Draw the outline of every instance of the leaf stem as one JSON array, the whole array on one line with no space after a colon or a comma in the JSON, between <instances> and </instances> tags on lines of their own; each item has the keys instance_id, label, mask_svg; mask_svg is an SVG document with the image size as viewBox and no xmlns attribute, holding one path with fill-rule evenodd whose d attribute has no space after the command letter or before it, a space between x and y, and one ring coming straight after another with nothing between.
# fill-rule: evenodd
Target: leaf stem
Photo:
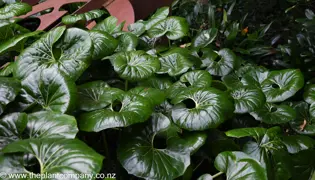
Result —
<instances>
[{"instance_id":1,"label":"leaf stem","mask_svg":"<svg viewBox=\"0 0 315 180\"><path fill-rule=\"evenodd\" d=\"M105 148L104 146L105 150L105 156L107 160L109 157L109 153L107 141L105 131L101 131L101 133L103 141Z\"/></svg>"},{"instance_id":2,"label":"leaf stem","mask_svg":"<svg viewBox=\"0 0 315 180\"><path fill-rule=\"evenodd\" d=\"M219 172L212 176L213 179L217 177L218 177L223 174L223 172Z\"/></svg>"},{"instance_id":3,"label":"leaf stem","mask_svg":"<svg viewBox=\"0 0 315 180\"><path fill-rule=\"evenodd\" d=\"M168 39L169 49L171 47L171 43L170 39Z\"/></svg>"},{"instance_id":4,"label":"leaf stem","mask_svg":"<svg viewBox=\"0 0 315 180\"><path fill-rule=\"evenodd\" d=\"M125 91L128 91L128 80L125 80Z\"/></svg>"}]
</instances>

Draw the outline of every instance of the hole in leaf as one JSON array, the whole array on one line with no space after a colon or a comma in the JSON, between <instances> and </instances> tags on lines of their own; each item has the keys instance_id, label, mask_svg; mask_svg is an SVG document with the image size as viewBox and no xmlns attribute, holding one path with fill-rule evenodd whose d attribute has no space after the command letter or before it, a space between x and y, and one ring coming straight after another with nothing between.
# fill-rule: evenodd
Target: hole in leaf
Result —
<instances>
[{"instance_id":1,"label":"hole in leaf","mask_svg":"<svg viewBox=\"0 0 315 180\"><path fill-rule=\"evenodd\" d=\"M199 57L202 57L203 56L203 52L201 51L200 51L197 53Z\"/></svg>"},{"instance_id":2,"label":"hole in leaf","mask_svg":"<svg viewBox=\"0 0 315 180\"><path fill-rule=\"evenodd\" d=\"M155 136L153 142L153 147L157 149L165 149L167 147L166 138L158 136Z\"/></svg>"},{"instance_id":3,"label":"hole in leaf","mask_svg":"<svg viewBox=\"0 0 315 180\"><path fill-rule=\"evenodd\" d=\"M59 48L54 48L53 51L53 55L55 60L59 60L61 56L62 52L63 51Z\"/></svg>"},{"instance_id":4,"label":"hole in leaf","mask_svg":"<svg viewBox=\"0 0 315 180\"><path fill-rule=\"evenodd\" d=\"M238 77L239 81L243 80L242 79L242 77Z\"/></svg>"},{"instance_id":5,"label":"hole in leaf","mask_svg":"<svg viewBox=\"0 0 315 180\"><path fill-rule=\"evenodd\" d=\"M112 109L116 112L120 112L120 111L122 107L122 103L120 101L116 100L115 100L112 105Z\"/></svg>"},{"instance_id":6,"label":"hole in leaf","mask_svg":"<svg viewBox=\"0 0 315 180\"><path fill-rule=\"evenodd\" d=\"M277 108L276 107L272 107L270 111L272 112L276 112L277 110Z\"/></svg>"},{"instance_id":7,"label":"hole in leaf","mask_svg":"<svg viewBox=\"0 0 315 180\"><path fill-rule=\"evenodd\" d=\"M277 84L272 84L272 87L276 89L280 88L281 87Z\"/></svg>"},{"instance_id":8,"label":"hole in leaf","mask_svg":"<svg viewBox=\"0 0 315 180\"><path fill-rule=\"evenodd\" d=\"M25 154L23 158L24 160L24 167L27 171L32 172L36 174L41 173L40 171L41 171L40 163L39 162L35 156L31 154Z\"/></svg>"},{"instance_id":9,"label":"hole in leaf","mask_svg":"<svg viewBox=\"0 0 315 180\"><path fill-rule=\"evenodd\" d=\"M186 87L188 87L192 85L188 82L186 82L184 83Z\"/></svg>"},{"instance_id":10,"label":"hole in leaf","mask_svg":"<svg viewBox=\"0 0 315 180\"><path fill-rule=\"evenodd\" d=\"M191 99L187 99L182 102L186 105L186 106L188 109L192 109L196 107L196 103Z\"/></svg>"}]
</instances>

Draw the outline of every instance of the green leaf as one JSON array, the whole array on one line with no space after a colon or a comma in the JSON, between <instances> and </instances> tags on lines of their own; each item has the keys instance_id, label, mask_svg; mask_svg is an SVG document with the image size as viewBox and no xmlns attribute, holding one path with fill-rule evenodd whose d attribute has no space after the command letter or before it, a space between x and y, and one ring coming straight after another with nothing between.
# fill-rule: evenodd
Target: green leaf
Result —
<instances>
[{"instance_id":1,"label":"green leaf","mask_svg":"<svg viewBox=\"0 0 315 180\"><path fill-rule=\"evenodd\" d=\"M233 89L244 85L243 84L241 81L242 77L240 77L237 73L233 72L229 74L224 76L221 78L223 83L230 89Z\"/></svg>"},{"instance_id":2,"label":"green leaf","mask_svg":"<svg viewBox=\"0 0 315 180\"><path fill-rule=\"evenodd\" d=\"M27 125L27 115L24 113L13 113L2 117L0 120L0 150L7 145L21 138L22 133L26 127Z\"/></svg>"},{"instance_id":3,"label":"green leaf","mask_svg":"<svg viewBox=\"0 0 315 180\"><path fill-rule=\"evenodd\" d=\"M172 40L176 40L188 35L189 31L189 26L185 18L172 16L170 17L169 17L160 21L154 25L147 31L148 35L152 38L156 38L166 35L168 39Z\"/></svg>"},{"instance_id":4,"label":"green leaf","mask_svg":"<svg viewBox=\"0 0 315 180\"><path fill-rule=\"evenodd\" d=\"M128 28L129 32L130 32L139 37L140 36L146 31L146 26L144 21L140 20L134 23L129 25Z\"/></svg>"},{"instance_id":5,"label":"green leaf","mask_svg":"<svg viewBox=\"0 0 315 180\"><path fill-rule=\"evenodd\" d=\"M75 24L80 21L85 22L95 19L99 18L105 14L106 12L105 10L95 9L96 10L92 10L85 13L79 14L75 14L67 15L63 17L62 18L62 23L66 25Z\"/></svg>"},{"instance_id":6,"label":"green leaf","mask_svg":"<svg viewBox=\"0 0 315 180\"><path fill-rule=\"evenodd\" d=\"M172 103L175 105L171 113L174 123L180 127L189 130L203 130L211 128L215 128L225 121L234 110L233 103L228 99L227 94L219 90L212 88L188 88L172 100Z\"/></svg>"},{"instance_id":7,"label":"green leaf","mask_svg":"<svg viewBox=\"0 0 315 180\"><path fill-rule=\"evenodd\" d=\"M259 161L257 161L243 152L233 151L227 151L219 154L215 159L214 166L220 171L226 173L226 179L229 180L239 180L243 179L260 180L268 180L266 171Z\"/></svg>"},{"instance_id":8,"label":"green leaf","mask_svg":"<svg viewBox=\"0 0 315 180\"><path fill-rule=\"evenodd\" d=\"M93 30L89 32L91 39L93 43L93 53L92 58L93 60L102 59L102 58L110 55L114 52L118 45L118 41L110 35L108 33L95 30Z\"/></svg>"},{"instance_id":9,"label":"green leaf","mask_svg":"<svg viewBox=\"0 0 315 180\"><path fill-rule=\"evenodd\" d=\"M150 101L152 106L160 105L160 104L164 102L165 98L165 93L161 90L153 88L141 87L137 87L130 90L129 91L130 93L139 95L145 98Z\"/></svg>"},{"instance_id":10,"label":"green leaf","mask_svg":"<svg viewBox=\"0 0 315 180\"><path fill-rule=\"evenodd\" d=\"M31 74L25 79L21 83L24 90L30 101L39 109L43 109L56 112L63 113L71 111L75 104L77 89L76 91L75 83L69 80L53 68L48 68L41 71L37 71Z\"/></svg>"},{"instance_id":11,"label":"green leaf","mask_svg":"<svg viewBox=\"0 0 315 180\"><path fill-rule=\"evenodd\" d=\"M145 21L145 26L146 30L148 30L154 25L158 22L165 19L169 14L169 7L162 7L158 9L149 19L150 20Z\"/></svg>"},{"instance_id":12,"label":"green leaf","mask_svg":"<svg viewBox=\"0 0 315 180\"><path fill-rule=\"evenodd\" d=\"M268 131L264 128L257 127L255 128L246 128L236 129L230 130L225 133L227 136L237 138L248 137L252 137L257 141L261 141L261 140L266 133Z\"/></svg>"},{"instance_id":13,"label":"green leaf","mask_svg":"<svg viewBox=\"0 0 315 180\"><path fill-rule=\"evenodd\" d=\"M305 179L312 180L314 179L315 167L315 158L314 153L315 155L315 151L314 149L312 150L308 150L302 151L298 153L291 157L292 159L293 169L293 173L292 179Z\"/></svg>"},{"instance_id":14,"label":"green leaf","mask_svg":"<svg viewBox=\"0 0 315 180\"><path fill-rule=\"evenodd\" d=\"M309 135L315 135L315 117L314 112L315 112L313 103L311 107L306 103L305 102L301 102L293 106L296 112L296 116L295 120L290 122L290 125L293 130L300 134Z\"/></svg>"},{"instance_id":15,"label":"green leaf","mask_svg":"<svg viewBox=\"0 0 315 180\"><path fill-rule=\"evenodd\" d=\"M183 175L190 163L190 155L205 143L206 136L202 134L190 134L182 138L172 135L168 133L172 128L170 120L164 115L160 113L153 114L151 120L146 125L143 130L134 129L131 133L124 134L118 150L118 158L120 162L127 171L129 173L141 178L161 180L172 179ZM161 142L162 144L166 143L166 147L161 147L157 146L157 139L162 138L166 132L165 142Z\"/></svg>"},{"instance_id":16,"label":"green leaf","mask_svg":"<svg viewBox=\"0 0 315 180\"><path fill-rule=\"evenodd\" d=\"M42 31L36 31L28 33L19 35L12 38L4 42L0 45L0 54L2 54L9 51L13 51L15 50L19 52L24 49L23 48L23 47L26 40L30 37L38 35Z\"/></svg>"},{"instance_id":17,"label":"green leaf","mask_svg":"<svg viewBox=\"0 0 315 180\"><path fill-rule=\"evenodd\" d=\"M32 6L26 3L11 3L13 4L9 4L4 7L0 9L0 20L14 18L12 17L24 15L32 10Z\"/></svg>"},{"instance_id":18,"label":"green leaf","mask_svg":"<svg viewBox=\"0 0 315 180\"><path fill-rule=\"evenodd\" d=\"M214 28L212 28L210 29L201 31L201 32L196 35L192 41L192 46L198 48L203 48L207 46L214 41L217 36L218 32L218 29Z\"/></svg>"},{"instance_id":19,"label":"green leaf","mask_svg":"<svg viewBox=\"0 0 315 180\"><path fill-rule=\"evenodd\" d=\"M0 76L6 77L7 76L11 75L13 72L15 67L15 63L13 62L8 62L8 63L1 67L0 68Z\"/></svg>"},{"instance_id":20,"label":"green leaf","mask_svg":"<svg viewBox=\"0 0 315 180\"><path fill-rule=\"evenodd\" d=\"M121 52L113 55L112 59L111 57L111 62L114 67L114 69L120 76L121 77L125 79L134 81L137 80L141 80L146 79L153 75L154 73L160 69L160 63L157 58L154 57L147 54L143 51L130 51L128 52Z\"/></svg>"},{"instance_id":21,"label":"green leaf","mask_svg":"<svg viewBox=\"0 0 315 180\"><path fill-rule=\"evenodd\" d=\"M73 80L77 80L84 71L86 70L90 63L91 56L92 42L89 33L83 30L76 28L72 28L66 29L64 26L53 29L44 35L37 41L30 46L21 53L16 62L16 69L14 72L15 76L23 80L33 72L50 67L59 70L63 73L69 78Z\"/></svg>"},{"instance_id":22,"label":"green leaf","mask_svg":"<svg viewBox=\"0 0 315 180\"><path fill-rule=\"evenodd\" d=\"M122 90L114 88L110 88L108 84L103 81L92 81L79 86L78 87L78 107L80 110L87 111L91 111L101 109L106 107L111 103L112 99L123 92Z\"/></svg>"},{"instance_id":23,"label":"green leaf","mask_svg":"<svg viewBox=\"0 0 315 180\"><path fill-rule=\"evenodd\" d=\"M148 79L139 83L140 86L149 87L151 87L162 90L166 90L171 87L172 83L172 81L171 80L167 78L162 78L152 77Z\"/></svg>"},{"instance_id":24,"label":"green leaf","mask_svg":"<svg viewBox=\"0 0 315 180\"><path fill-rule=\"evenodd\" d=\"M220 76L224 76L232 72L235 67L236 67L237 63L237 59L235 54L229 49L224 48L217 52L210 50L206 50L209 52L204 52L202 61L203 61L204 66L208 67L207 68L206 70L212 75Z\"/></svg>"},{"instance_id":25,"label":"green leaf","mask_svg":"<svg viewBox=\"0 0 315 180\"><path fill-rule=\"evenodd\" d=\"M237 88L233 89L230 93L231 96L233 97L234 101L235 110L234 113L241 113L239 114L248 113L254 111L258 109L264 105L266 100L265 97L264 93L259 89L251 87L251 86L240 86Z\"/></svg>"},{"instance_id":26,"label":"green leaf","mask_svg":"<svg viewBox=\"0 0 315 180\"><path fill-rule=\"evenodd\" d=\"M2 77L0 77L0 115L4 112L5 106L9 104L10 102L14 101L15 97L19 94L21 88L20 81L14 78Z\"/></svg>"},{"instance_id":27,"label":"green leaf","mask_svg":"<svg viewBox=\"0 0 315 180\"><path fill-rule=\"evenodd\" d=\"M118 19L116 17L112 16L111 16L109 17L108 17L101 22L97 24L93 28L92 30L96 30L103 31L111 35L114 35L122 31L122 29L124 26L125 22L121 23L118 26Z\"/></svg>"},{"instance_id":28,"label":"green leaf","mask_svg":"<svg viewBox=\"0 0 315 180\"><path fill-rule=\"evenodd\" d=\"M189 60L187 52L178 48L174 48L160 55L162 56L159 59L161 63L161 69L156 73L163 74L167 73L171 76L177 76L182 74L188 71L193 65L193 63Z\"/></svg>"},{"instance_id":29,"label":"green leaf","mask_svg":"<svg viewBox=\"0 0 315 180\"><path fill-rule=\"evenodd\" d=\"M268 103L267 102L264 106L254 112L249 113L255 118L255 119L264 123L271 124L281 124L293 121L296 117L296 113L294 110L294 109L287 105L279 105Z\"/></svg>"},{"instance_id":30,"label":"green leaf","mask_svg":"<svg viewBox=\"0 0 315 180\"><path fill-rule=\"evenodd\" d=\"M129 32L124 32L124 33L120 35L119 40L119 45L116 51L118 52L123 51L129 51L136 50L136 48L138 45L138 37L135 35Z\"/></svg>"},{"instance_id":31,"label":"green leaf","mask_svg":"<svg viewBox=\"0 0 315 180\"><path fill-rule=\"evenodd\" d=\"M289 153L294 154L304 150L313 149L315 146L315 140L307 136L298 135L295 135L291 136L284 136L282 140L286 147Z\"/></svg>"},{"instance_id":32,"label":"green leaf","mask_svg":"<svg viewBox=\"0 0 315 180\"><path fill-rule=\"evenodd\" d=\"M314 84L307 86L307 87L305 91L303 96L305 101L310 104L314 103L315 101L315 84Z\"/></svg>"},{"instance_id":33,"label":"green leaf","mask_svg":"<svg viewBox=\"0 0 315 180\"><path fill-rule=\"evenodd\" d=\"M10 158L10 154L19 152L24 153L28 153L34 156L38 161L40 166L41 174L95 174L99 172L102 166L103 157L96 152L81 141L77 139L57 139L53 138L49 139L43 138L45 139L30 139L17 141L10 144L5 147L1 152L5 153L2 157L2 161L0 160L0 171L10 174L16 172L15 168L23 167L23 161L15 161L11 160L10 164L5 166L1 165L1 164L6 162L6 159Z\"/></svg>"},{"instance_id":34,"label":"green leaf","mask_svg":"<svg viewBox=\"0 0 315 180\"><path fill-rule=\"evenodd\" d=\"M269 74L267 79L261 83L263 92L265 93L267 100L267 102L281 102L293 96L299 90L304 86L304 80L303 75L300 70L288 69L285 70L273 71Z\"/></svg>"},{"instance_id":35,"label":"green leaf","mask_svg":"<svg viewBox=\"0 0 315 180\"><path fill-rule=\"evenodd\" d=\"M209 174L205 174L201 176L196 180L213 180L213 177Z\"/></svg>"},{"instance_id":36,"label":"green leaf","mask_svg":"<svg viewBox=\"0 0 315 180\"><path fill-rule=\"evenodd\" d=\"M242 77L241 82L245 85L256 86L258 88L262 88L261 84L267 79L270 73L268 70L262 67L257 67L254 69L252 69L248 72Z\"/></svg>"},{"instance_id":37,"label":"green leaf","mask_svg":"<svg viewBox=\"0 0 315 180\"><path fill-rule=\"evenodd\" d=\"M150 101L145 98L138 95L133 94L129 93L121 93L113 98L110 105L104 109L94 111L87 113L82 114L79 119L79 126L80 130L90 132L98 132L105 129L119 127L126 127L136 123L140 123L146 121L150 116L152 112L152 107Z\"/></svg>"},{"instance_id":38,"label":"green leaf","mask_svg":"<svg viewBox=\"0 0 315 180\"><path fill-rule=\"evenodd\" d=\"M43 111L34 113L28 115L27 127L25 132L28 136L28 138L62 138L73 139L75 138L78 131L76 119L72 116L46 111Z\"/></svg>"}]
</instances>

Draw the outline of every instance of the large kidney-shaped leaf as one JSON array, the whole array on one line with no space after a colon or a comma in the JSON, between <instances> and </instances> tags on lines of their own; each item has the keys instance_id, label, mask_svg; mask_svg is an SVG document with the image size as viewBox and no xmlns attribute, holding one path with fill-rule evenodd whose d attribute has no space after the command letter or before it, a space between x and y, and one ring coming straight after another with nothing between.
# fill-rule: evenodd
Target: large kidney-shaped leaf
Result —
<instances>
[{"instance_id":1,"label":"large kidney-shaped leaf","mask_svg":"<svg viewBox=\"0 0 315 180\"><path fill-rule=\"evenodd\" d=\"M13 113L5 116L0 119L0 150L8 144L17 140L20 138L21 138L22 133L26 127L27 125L27 115L24 113Z\"/></svg>"},{"instance_id":2,"label":"large kidney-shaped leaf","mask_svg":"<svg viewBox=\"0 0 315 180\"><path fill-rule=\"evenodd\" d=\"M104 108L110 104L113 98L114 97L122 93L123 93L123 91L119 89L114 88L110 88L108 84L103 81L92 81L94 82L89 82L82 85L78 86L78 108L81 110L87 111L91 111L100 109Z\"/></svg>"},{"instance_id":3,"label":"large kidney-shaped leaf","mask_svg":"<svg viewBox=\"0 0 315 180\"><path fill-rule=\"evenodd\" d=\"M186 51L179 48L174 48L160 55L162 56L159 59L161 63L161 68L158 72L159 74L163 74L167 73L171 76L175 76L180 75L188 71L193 65L194 64L190 61L189 56Z\"/></svg>"},{"instance_id":4,"label":"large kidney-shaped leaf","mask_svg":"<svg viewBox=\"0 0 315 180\"><path fill-rule=\"evenodd\" d=\"M16 69L14 73L17 78L23 79L30 75L32 72L50 67L54 68L56 72L58 69L65 74L69 78L75 80L86 70L90 63L91 56L92 42L89 33L83 30L76 28L72 28L66 29L64 26L53 29L44 35L37 41L30 46L21 53L17 60Z\"/></svg>"},{"instance_id":5,"label":"large kidney-shaped leaf","mask_svg":"<svg viewBox=\"0 0 315 180\"><path fill-rule=\"evenodd\" d=\"M172 83L172 81L168 78L162 78L152 77L148 79L139 83L140 86L148 87L152 87L160 90L166 90L171 87Z\"/></svg>"},{"instance_id":6,"label":"large kidney-shaped leaf","mask_svg":"<svg viewBox=\"0 0 315 180\"><path fill-rule=\"evenodd\" d=\"M310 104L314 103L315 101L315 84L311 84L313 85L309 85L307 86L303 96L305 101Z\"/></svg>"},{"instance_id":7,"label":"large kidney-shaped leaf","mask_svg":"<svg viewBox=\"0 0 315 180\"><path fill-rule=\"evenodd\" d=\"M14 101L15 98L19 93L21 89L21 85L19 81L17 79L13 78L4 77L0 77L0 116L4 111L4 109L6 105L13 101Z\"/></svg>"},{"instance_id":8,"label":"large kidney-shaped leaf","mask_svg":"<svg viewBox=\"0 0 315 180\"><path fill-rule=\"evenodd\" d=\"M299 90L304 86L304 79L303 75L300 70L288 69L285 70L273 71L269 74L267 79L261 83L262 89L266 96L267 102L281 102L291 97Z\"/></svg>"},{"instance_id":9,"label":"large kidney-shaped leaf","mask_svg":"<svg viewBox=\"0 0 315 180\"><path fill-rule=\"evenodd\" d=\"M301 102L299 103L294 105L293 108L294 108L296 112L296 116L295 120L290 122L290 124L293 130L300 134L311 135L315 135L315 104L312 104L310 107L307 103L303 102Z\"/></svg>"},{"instance_id":10,"label":"large kidney-shaped leaf","mask_svg":"<svg viewBox=\"0 0 315 180\"><path fill-rule=\"evenodd\" d=\"M93 28L93 30L97 30L106 32L114 36L118 33L122 31L122 29L124 26L125 22L121 23L118 26L118 19L116 17L112 16L109 17L105 19L101 22L97 24Z\"/></svg>"},{"instance_id":11,"label":"large kidney-shaped leaf","mask_svg":"<svg viewBox=\"0 0 315 180\"><path fill-rule=\"evenodd\" d=\"M185 18L179 17L169 17L167 18L162 20L158 22L154 25L147 31L148 35L152 38L156 38L166 35L168 39L172 40L176 40L188 35L189 30L189 26Z\"/></svg>"},{"instance_id":12,"label":"large kidney-shaped leaf","mask_svg":"<svg viewBox=\"0 0 315 180\"><path fill-rule=\"evenodd\" d=\"M74 24L80 21L85 23L86 22L95 19L99 18L107 12L105 10L95 9L96 10L92 10L85 13L79 14L75 14L67 15L62 18L62 23L66 25L73 24Z\"/></svg>"},{"instance_id":13,"label":"large kidney-shaped leaf","mask_svg":"<svg viewBox=\"0 0 315 180\"><path fill-rule=\"evenodd\" d=\"M242 152L234 151L227 151L219 154L215 159L214 165L218 170L225 173L226 175L226 179L229 180L240 180L244 179L259 180L268 180L266 171L259 161L258 161L253 158Z\"/></svg>"},{"instance_id":14,"label":"large kidney-shaped leaf","mask_svg":"<svg viewBox=\"0 0 315 180\"><path fill-rule=\"evenodd\" d=\"M199 48L203 48L210 44L217 36L218 32L218 29L214 28L211 28L211 29L200 31L202 32L198 33L192 41L192 46L195 47Z\"/></svg>"},{"instance_id":15,"label":"large kidney-shaped leaf","mask_svg":"<svg viewBox=\"0 0 315 180\"><path fill-rule=\"evenodd\" d=\"M254 112L249 113L257 120L268 124L281 124L286 123L292 121L296 118L296 114L294 110L294 109L287 105L279 105L268 103L267 102L264 106Z\"/></svg>"},{"instance_id":16,"label":"large kidney-shaped leaf","mask_svg":"<svg viewBox=\"0 0 315 180\"><path fill-rule=\"evenodd\" d=\"M157 113L152 115L151 119L144 128L139 129L135 129L130 133L124 134L122 143L121 141L118 151L118 158L121 163L128 173L146 179L163 180L174 179L179 176L183 175L190 163L190 155L205 143L206 136L202 134L196 134L188 135L182 138L180 138L172 133L168 133L171 129L171 122L166 116L160 113ZM160 144L166 144L166 148L165 146L158 147L157 139L161 139ZM161 141L163 136L166 142Z\"/></svg>"},{"instance_id":17,"label":"large kidney-shaped leaf","mask_svg":"<svg viewBox=\"0 0 315 180\"><path fill-rule=\"evenodd\" d=\"M202 56L203 66L204 66L208 67L206 69L210 74L218 76L224 76L228 74L233 71L234 68L236 67L238 59L234 53L229 49L224 48L217 52L210 50L203 50L203 58Z\"/></svg>"},{"instance_id":18,"label":"large kidney-shaped leaf","mask_svg":"<svg viewBox=\"0 0 315 180\"><path fill-rule=\"evenodd\" d=\"M79 121L79 126L80 130L91 132L98 132L104 129L112 128L117 127L126 127L136 123L144 122L149 118L152 112L152 106L149 100L141 96L129 93L120 93L119 96L113 96L111 102L110 106L105 109L97 110L92 112L81 114Z\"/></svg>"},{"instance_id":19,"label":"large kidney-shaped leaf","mask_svg":"<svg viewBox=\"0 0 315 180\"><path fill-rule=\"evenodd\" d=\"M94 60L103 58L103 57L111 55L114 52L118 45L118 41L109 34L108 33L95 30L93 30L89 32L91 39L93 43L93 52L92 59Z\"/></svg>"},{"instance_id":20,"label":"large kidney-shaped leaf","mask_svg":"<svg viewBox=\"0 0 315 180\"><path fill-rule=\"evenodd\" d=\"M130 93L139 95L147 99L151 102L152 106L159 105L165 100L165 93L161 90L153 88L143 87L137 87L130 90L129 91Z\"/></svg>"},{"instance_id":21,"label":"large kidney-shaped leaf","mask_svg":"<svg viewBox=\"0 0 315 180\"><path fill-rule=\"evenodd\" d=\"M119 45L116 51L120 52L121 51L129 51L136 50L136 48L138 44L138 37L132 33L128 32L126 32L122 33L119 37Z\"/></svg>"},{"instance_id":22,"label":"large kidney-shaped leaf","mask_svg":"<svg viewBox=\"0 0 315 180\"><path fill-rule=\"evenodd\" d=\"M154 73L160 69L160 63L158 59L145 53L144 51L132 51L128 52L124 52L118 53L110 57L112 65L114 66L114 70L123 78L129 80L142 80L148 78L154 74Z\"/></svg>"},{"instance_id":23,"label":"large kidney-shaped leaf","mask_svg":"<svg viewBox=\"0 0 315 180\"><path fill-rule=\"evenodd\" d=\"M304 150L313 149L315 146L315 140L310 137L306 136L298 135L293 135L291 136L286 136L282 138L283 143L284 143L287 148L288 152L294 154Z\"/></svg>"},{"instance_id":24,"label":"large kidney-shaped leaf","mask_svg":"<svg viewBox=\"0 0 315 180\"><path fill-rule=\"evenodd\" d=\"M174 107L172 110L172 117L175 124L182 128L189 130L203 130L211 128L215 128L226 120L229 116L234 110L234 105L227 96L227 94L219 90L212 88L189 88L183 92L173 99L172 98L172 103L176 105Z\"/></svg>"},{"instance_id":25,"label":"large kidney-shaped leaf","mask_svg":"<svg viewBox=\"0 0 315 180\"><path fill-rule=\"evenodd\" d=\"M128 28L129 32L130 32L137 36L141 36L146 30L145 26L145 22L142 20L140 20L134 23L129 25Z\"/></svg>"},{"instance_id":26,"label":"large kidney-shaped leaf","mask_svg":"<svg viewBox=\"0 0 315 180\"><path fill-rule=\"evenodd\" d=\"M23 167L23 162L17 160L5 161L10 158L11 153L28 153L33 156L38 160L40 167L40 173L43 174L94 174L99 173L102 166L103 157L97 153L92 149L81 141L77 139L60 139L54 138L48 139L44 138L42 139L30 139L17 141L10 144L5 147L2 151L4 154L1 159L0 164L0 170L5 173L10 174L14 172L19 173L27 173ZM25 171L17 172L16 169L20 169ZM2 163L9 163L3 166ZM62 178L61 175L58 180Z\"/></svg>"},{"instance_id":27,"label":"large kidney-shaped leaf","mask_svg":"<svg viewBox=\"0 0 315 180\"><path fill-rule=\"evenodd\" d=\"M148 30L154 25L158 22L166 18L169 14L169 9L171 8L167 7L161 7L163 8L159 8L149 19L150 20L145 21L145 29Z\"/></svg>"},{"instance_id":28,"label":"large kidney-shaped leaf","mask_svg":"<svg viewBox=\"0 0 315 180\"><path fill-rule=\"evenodd\" d=\"M252 86L239 86L231 91L230 94L233 97L234 101L235 110L234 113L242 113L240 114L251 112L255 110L256 110L264 105L266 100L264 94L260 89L251 87Z\"/></svg>"},{"instance_id":29,"label":"large kidney-shaped leaf","mask_svg":"<svg viewBox=\"0 0 315 180\"><path fill-rule=\"evenodd\" d=\"M31 11L33 7L26 3L11 3L13 4L9 4L4 7L0 9L0 20L9 19L13 17L23 15Z\"/></svg>"},{"instance_id":30,"label":"large kidney-shaped leaf","mask_svg":"<svg viewBox=\"0 0 315 180\"><path fill-rule=\"evenodd\" d=\"M76 96L76 87L73 81L71 81L66 78L59 72L53 68L48 68L41 71L37 71L31 74L25 79L21 83L25 93L29 100L34 105L38 107L36 108L63 113L72 110L75 104Z\"/></svg>"}]
</instances>

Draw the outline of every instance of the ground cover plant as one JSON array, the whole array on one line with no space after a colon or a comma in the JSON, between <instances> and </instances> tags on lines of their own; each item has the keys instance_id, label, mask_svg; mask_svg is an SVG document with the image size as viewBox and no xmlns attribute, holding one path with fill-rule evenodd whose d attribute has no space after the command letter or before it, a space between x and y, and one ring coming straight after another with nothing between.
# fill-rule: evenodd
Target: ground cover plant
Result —
<instances>
[{"instance_id":1,"label":"ground cover plant","mask_svg":"<svg viewBox=\"0 0 315 180\"><path fill-rule=\"evenodd\" d=\"M149 19L140 20L128 26L128 31L122 31L124 23L117 23L117 19L103 10L94 10L83 14L66 16L61 20L65 25L44 32L30 30L23 26L23 20L13 18L26 13L32 8L24 3L6 1L0 11L0 66L0 178L9 180L9 174L22 174L32 179L31 174L62 173L89 174L103 173L108 175L100 179L177 179L181 180L194 179L204 180L217 179L286 180L293 179L310 180L315 178L315 86L312 75L314 52L313 41L315 16L312 10L301 5L299 10L303 10L303 18L298 17L295 36L273 29L274 22L259 24L245 13L235 18L245 6L237 1L182 1L173 2L171 13L169 7L159 8ZM293 11L302 1L289 1L283 13ZM85 23L96 19L97 25L90 30L85 28ZM299 44L291 44L297 38ZM290 41L277 42L282 38ZM76 179L96 179L83 177Z\"/></svg>"}]
</instances>

